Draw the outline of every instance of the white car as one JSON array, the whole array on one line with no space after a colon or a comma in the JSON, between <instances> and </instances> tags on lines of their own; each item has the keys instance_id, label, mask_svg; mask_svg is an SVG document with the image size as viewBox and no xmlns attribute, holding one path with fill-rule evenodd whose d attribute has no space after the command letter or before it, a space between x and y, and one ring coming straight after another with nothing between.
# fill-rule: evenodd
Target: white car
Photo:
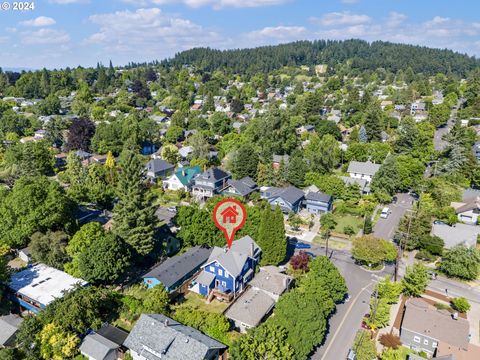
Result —
<instances>
[{"instance_id":1,"label":"white car","mask_svg":"<svg viewBox=\"0 0 480 360\"><path fill-rule=\"evenodd\" d=\"M388 218L388 217L390 213L390 209L388 207L384 207L382 211L380 217L384 219Z\"/></svg>"}]
</instances>

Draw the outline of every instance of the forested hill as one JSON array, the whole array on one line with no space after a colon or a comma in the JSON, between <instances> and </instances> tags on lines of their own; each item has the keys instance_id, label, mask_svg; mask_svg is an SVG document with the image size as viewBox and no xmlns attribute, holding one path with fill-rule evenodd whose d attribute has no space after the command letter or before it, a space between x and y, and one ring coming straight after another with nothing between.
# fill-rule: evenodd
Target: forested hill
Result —
<instances>
[{"instance_id":1,"label":"forested hill","mask_svg":"<svg viewBox=\"0 0 480 360\"><path fill-rule=\"evenodd\" d=\"M393 72L410 67L417 73L424 73L429 75L452 72L463 77L472 69L480 65L480 60L470 56L445 49L439 49L378 41L370 43L360 40L332 41L318 40L316 41L301 41L273 46L265 46L251 49L219 50L207 48L196 48L176 54L174 58L162 61L162 65L179 66L186 64L194 65L201 70L212 71L221 68L229 72L249 75L260 72L267 72L287 66L326 64L332 66L340 62L351 59L353 68L361 70L374 70L378 68L383 68Z\"/></svg>"}]
</instances>

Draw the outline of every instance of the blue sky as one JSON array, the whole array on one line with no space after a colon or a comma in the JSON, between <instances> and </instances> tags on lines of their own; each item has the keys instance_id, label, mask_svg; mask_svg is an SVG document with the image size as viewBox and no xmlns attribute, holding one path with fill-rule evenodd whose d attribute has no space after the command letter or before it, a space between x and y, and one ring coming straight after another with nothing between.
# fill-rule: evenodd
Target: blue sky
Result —
<instances>
[{"instance_id":1,"label":"blue sky","mask_svg":"<svg viewBox=\"0 0 480 360\"><path fill-rule=\"evenodd\" d=\"M106 64L111 59L115 65L123 65L130 61L141 62L173 56L176 52L197 46L208 46L222 49L248 47L307 39L335 39L358 38L369 40L384 40L452 49L473 55L480 55L480 2L467 0L340 0L37 0L33 11L0 11L0 67L55 68L70 66L92 66L99 62Z\"/></svg>"}]
</instances>

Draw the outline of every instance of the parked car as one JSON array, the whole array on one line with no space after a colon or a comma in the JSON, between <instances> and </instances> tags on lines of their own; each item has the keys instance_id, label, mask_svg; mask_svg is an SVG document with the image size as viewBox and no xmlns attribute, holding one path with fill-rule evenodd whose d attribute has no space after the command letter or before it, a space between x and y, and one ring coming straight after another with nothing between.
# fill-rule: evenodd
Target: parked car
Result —
<instances>
[{"instance_id":1,"label":"parked car","mask_svg":"<svg viewBox=\"0 0 480 360\"><path fill-rule=\"evenodd\" d=\"M167 210L167 211L172 212L176 212L177 211L175 206L170 206L172 207L168 207Z\"/></svg>"},{"instance_id":2,"label":"parked car","mask_svg":"<svg viewBox=\"0 0 480 360\"><path fill-rule=\"evenodd\" d=\"M365 314L361 324L361 326L363 329L370 330L370 329L367 324L366 321L370 316L370 314L368 313L366 314Z\"/></svg>"},{"instance_id":3,"label":"parked car","mask_svg":"<svg viewBox=\"0 0 480 360\"><path fill-rule=\"evenodd\" d=\"M434 224L439 225L447 225L446 223L440 220L434 220Z\"/></svg>"},{"instance_id":4,"label":"parked car","mask_svg":"<svg viewBox=\"0 0 480 360\"><path fill-rule=\"evenodd\" d=\"M393 196L392 200L392 204L397 204L398 200L397 196Z\"/></svg>"},{"instance_id":5,"label":"parked car","mask_svg":"<svg viewBox=\"0 0 480 360\"><path fill-rule=\"evenodd\" d=\"M349 349L348 354L346 359L349 360L356 360L356 355L354 351L352 350L354 349Z\"/></svg>"},{"instance_id":6,"label":"parked car","mask_svg":"<svg viewBox=\"0 0 480 360\"><path fill-rule=\"evenodd\" d=\"M310 249L311 247L311 245L306 243L301 242L297 242L295 245L295 248L298 249Z\"/></svg>"},{"instance_id":7,"label":"parked car","mask_svg":"<svg viewBox=\"0 0 480 360\"><path fill-rule=\"evenodd\" d=\"M384 207L382 211L380 217L384 219L388 218L389 215L391 211L390 210L388 207Z\"/></svg>"}]
</instances>

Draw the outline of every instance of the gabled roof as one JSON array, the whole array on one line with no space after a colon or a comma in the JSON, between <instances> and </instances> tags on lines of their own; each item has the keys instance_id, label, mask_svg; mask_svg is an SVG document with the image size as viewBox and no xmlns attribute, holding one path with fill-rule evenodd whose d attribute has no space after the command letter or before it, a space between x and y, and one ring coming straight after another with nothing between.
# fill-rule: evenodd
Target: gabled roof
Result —
<instances>
[{"instance_id":1,"label":"gabled roof","mask_svg":"<svg viewBox=\"0 0 480 360\"><path fill-rule=\"evenodd\" d=\"M227 184L230 186L238 193L242 196L246 196L251 193L257 189L257 185L250 177L246 177L239 180L228 179Z\"/></svg>"},{"instance_id":2,"label":"gabled roof","mask_svg":"<svg viewBox=\"0 0 480 360\"><path fill-rule=\"evenodd\" d=\"M217 341L195 329L184 325L162 314L142 314L127 338L124 343L126 347L134 351L141 356L148 360L203 360L209 351L217 349L220 350L227 348L225 345Z\"/></svg>"},{"instance_id":3,"label":"gabled roof","mask_svg":"<svg viewBox=\"0 0 480 360\"><path fill-rule=\"evenodd\" d=\"M476 196L478 197L471 198L467 200L466 200L465 204L457 208L456 209L456 213L458 214L480 208L480 197Z\"/></svg>"},{"instance_id":4,"label":"gabled roof","mask_svg":"<svg viewBox=\"0 0 480 360\"><path fill-rule=\"evenodd\" d=\"M273 198L280 197L286 201L291 204L294 204L301 200L304 196L305 195L303 191L293 186L292 186L282 189L281 190L280 188L278 192L274 192L270 198L272 199Z\"/></svg>"},{"instance_id":5,"label":"gabled roof","mask_svg":"<svg viewBox=\"0 0 480 360\"><path fill-rule=\"evenodd\" d=\"M372 176L376 174L376 173L379 169L381 165L380 164L376 164L370 161L365 162L351 161L349 164L347 172L352 173L364 174L367 175Z\"/></svg>"},{"instance_id":6,"label":"gabled roof","mask_svg":"<svg viewBox=\"0 0 480 360\"><path fill-rule=\"evenodd\" d=\"M279 268L275 266L264 266L266 267L261 267L259 272L255 274L254 278L251 280L250 285L253 287L278 296L282 294L287 290L288 286L293 279L292 277L281 272Z\"/></svg>"},{"instance_id":7,"label":"gabled roof","mask_svg":"<svg viewBox=\"0 0 480 360\"><path fill-rule=\"evenodd\" d=\"M462 244L468 247L474 247L477 242L477 236L480 235L480 226L457 223L456 225L450 226L446 224L433 224L432 229L432 235L440 237L444 242L445 248L449 249L457 245Z\"/></svg>"},{"instance_id":8,"label":"gabled roof","mask_svg":"<svg viewBox=\"0 0 480 360\"><path fill-rule=\"evenodd\" d=\"M281 163L283 161L284 164L287 165L289 161L289 156L287 155L273 155L273 162L276 163Z\"/></svg>"},{"instance_id":9,"label":"gabled roof","mask_svg":"<svg viewBox=\"0 0 480 360\"><path fill-rule=\"evenodd\" d=\"M154 159L149 161L146 165L147 172L148 171L152 171L150 172L156 173L170 170L174 168L174 165L171 164L162 159Z\"/></svg>"},{"instance_id":10,"label":"gabled roof","mask_svg":"<svg viewBox=\"0 0 480 360\"><path fill-rule=\"evenodd\" d=\"M332 196L331 196L319 191L320 192L308 192L305 197L306 200L318 202L325 202L327 203L331 201L332 200Z\"/></svg>"},{"instance_id":11,"label":"gabled roof","mask_svg":"<svg viewBox=\"0 0 480 360\"><path fill-rule=\"evenodd\" d=\"M143 278L154 278L158 280L166 287L171 287L184 277L187 274L200 267L209 257L212 252L212 249L198 246L196 246L186 251L184 254L174 256L168 259L144 275Z\"/></svg>"},{"instance_id":12,"label":"gabled roof","mask_svg":"<svg viewBox=\"0 0 480 360\"><path fill-rule=\"evenodd\" d=\"M206 263L206 265L216 261L229 273L234 277L240 275L244 265L249 257L256 257L261 251L260 247L256 243L250 236L245 236L242 238L232 242L230 249L226 248L215 247ZM253 256L252 253L252 246L253 248Z\"/></svg>"},{"instance_id":13,"label":"gabled roof","mask_svg":"<svg viewBox=\"0 0 480 360\"><path fill-rule=\"evenodd\" d=\"M87 356L91 359L98 360L102 360L106 358L110 352L114 351L120 346L115 343L96 333L93 333L86 336L82 342L80 346L80 351L83 355Z\"/></svg>"},{"instance_id":14,"label":"gabled roof","mask_svg":"<svg viewBox=\"0 0 480 360\"><path fill-rule=\"evenodd\" d=\"M13 314L0 317L0 348L8 344L10 340L15 334L23 321L23 318Z\"/></svg>"}]
</instances>

